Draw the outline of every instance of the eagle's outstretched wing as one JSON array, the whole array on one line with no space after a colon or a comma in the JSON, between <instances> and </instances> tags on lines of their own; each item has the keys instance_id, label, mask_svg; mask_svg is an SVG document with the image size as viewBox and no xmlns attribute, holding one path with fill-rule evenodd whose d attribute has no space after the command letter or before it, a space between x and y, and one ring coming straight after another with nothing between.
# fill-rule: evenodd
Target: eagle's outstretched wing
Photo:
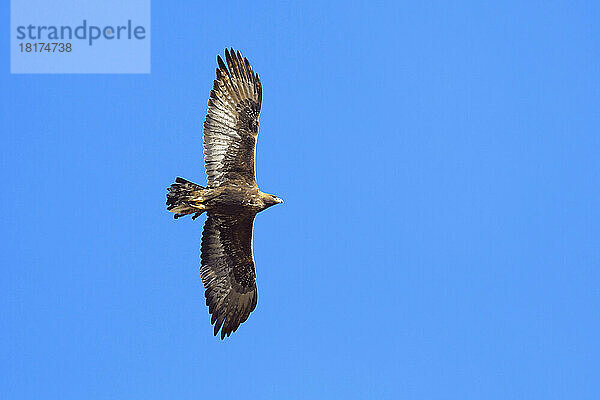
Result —
<instances>
[{"instance_id":1,"label":"eagle's outstretched wing","mask_svg":"<svg viewBox=\"0 0 600 400\"><path fill-rule=\"evenodd\" d=\"M209 187L217 187L229 182L256 186L255 171L255 146L258 133L258 120L260 112L262 96L262 90L259 77L253 71L247 59L242 57L239 51L225 49L227 67L219 55L218 60L219 67L216 71L216 75L208 104L208 110L204 125L204 143L205 165Z\"/></svg>"},{"instance_id":2,"label":"eagle's outstretched wing","mask_svg":"<svg viewBox=\"0 0 600 400\"><path fill-rule=\"evenodd\" d=\"M215 336L221 328L221 339L236 331L240 324L244 322L255 308L257 303L257 292L254 262L252 252L252 231L255 214L232 215L209 212L203 231L201 250L201 267L200 271L205 290L206 303L212 316L211 321L214 325L214 332Z\"/></svg>"}]
</instances>

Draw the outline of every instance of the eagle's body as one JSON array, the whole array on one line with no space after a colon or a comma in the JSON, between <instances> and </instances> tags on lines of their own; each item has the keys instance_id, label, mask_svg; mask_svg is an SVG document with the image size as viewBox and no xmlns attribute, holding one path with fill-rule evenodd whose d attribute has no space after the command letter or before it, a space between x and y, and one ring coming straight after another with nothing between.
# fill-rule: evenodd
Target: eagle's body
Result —
<instances>
[{"instance_id":1,"label":"eagle's body","mask_svg":"<svg viewBox=\"0 0 600 400\"><path fill-rule=\"evenodd\" d=\"M205 296L216 335L221 328L221 338L228 336L244 322L256 306L257 296L254 262L252 252L252 231L255 214L282 201L275 196L261 192L258 188L255 176L255 149L262 96L262 89L258 75L253 72L247 60L231 49L225 51L227 65L218 57L217 79L213 82L206 119L204 123L204 149L208 186L204 187L180 178L168 188L167 200L168 210L174 213L176 218L193 213L192 220L207 211L208 216L204 228L201 249L201 276L205 289Z\"/></svg>"}]
</instances>

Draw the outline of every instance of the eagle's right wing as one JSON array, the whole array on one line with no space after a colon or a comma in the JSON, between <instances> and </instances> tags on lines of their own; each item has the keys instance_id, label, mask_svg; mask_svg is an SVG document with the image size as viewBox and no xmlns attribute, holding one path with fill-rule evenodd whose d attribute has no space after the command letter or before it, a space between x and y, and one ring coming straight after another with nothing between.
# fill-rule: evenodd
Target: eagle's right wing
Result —
<instances>
[{"instance_id":1,"label":"eagle's right wing","mask_svg":"<svg viewBox=\"0 0 600 400\"><path fill-rule=\"evenodd\" d=\"M219 67L216 71L216 75L210 95L207 114L204 124L204 143L205 165L209 187L217 187L227 183L242 184L250 186L256 186L255 172L255 146L258 133L258 120L261 107L262 89L259 77L253 71L247 59L243 58L239 52L225 49L227 67L219 55L218 60Z\"/></svg>"},{"instance_id":2,"label":"eagle's right wing","mask_svg":"<svg viewBox=\"0 0 600 400\"><path fill-rule=\"evenodd\" d=\"M220 214L209 211L203 232L201 250L201 278L205 288L206 303L212 316L211 321L214 326L215 336L221 328L221 339L236 331L240 324L246 321L250 313L255 309L257 302L257 292L254 262L252 252L252 231L255 214L234 215L228 214Z\"/></svg>"}]
</instances>

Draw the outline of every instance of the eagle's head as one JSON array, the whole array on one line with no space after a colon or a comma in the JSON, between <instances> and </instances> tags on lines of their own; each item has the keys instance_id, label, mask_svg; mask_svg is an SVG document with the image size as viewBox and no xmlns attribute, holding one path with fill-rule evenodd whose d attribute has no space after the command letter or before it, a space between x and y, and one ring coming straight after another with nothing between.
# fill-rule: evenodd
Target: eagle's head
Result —
<instances>
[{"instance_id":1,"label":"eagle's head","mask_svg":"<svg viewBox=\"0 0 600 400\"><path fill-rule=\"evenodd\" d=\"M282 199L274 195L265 193L261 193L261 197L264 203L266 208L273 206L273 205L283 203Z\"/></svg>"}]
</instances>

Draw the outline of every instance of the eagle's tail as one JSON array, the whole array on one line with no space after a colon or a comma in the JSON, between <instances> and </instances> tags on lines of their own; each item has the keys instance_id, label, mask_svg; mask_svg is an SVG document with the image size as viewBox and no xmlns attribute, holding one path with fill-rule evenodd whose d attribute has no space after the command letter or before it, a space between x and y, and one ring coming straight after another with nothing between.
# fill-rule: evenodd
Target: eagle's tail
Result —
<instances>
[{"instance_id":1,"label":"eagle's tail","mask_svg":"<svg viewBox=\"0 0 600 400\"><path fill-rule=\"evenodd\" d=\"M176 214L174 216L175 219L190 214L194 214L191 219L195 219L203 213L206 209L202 203L203 199L202 192L206 189L203 187L179 177L177 177L175 182L168 188L167 199L167 210Z\"/></svg>"}]
</instances>

